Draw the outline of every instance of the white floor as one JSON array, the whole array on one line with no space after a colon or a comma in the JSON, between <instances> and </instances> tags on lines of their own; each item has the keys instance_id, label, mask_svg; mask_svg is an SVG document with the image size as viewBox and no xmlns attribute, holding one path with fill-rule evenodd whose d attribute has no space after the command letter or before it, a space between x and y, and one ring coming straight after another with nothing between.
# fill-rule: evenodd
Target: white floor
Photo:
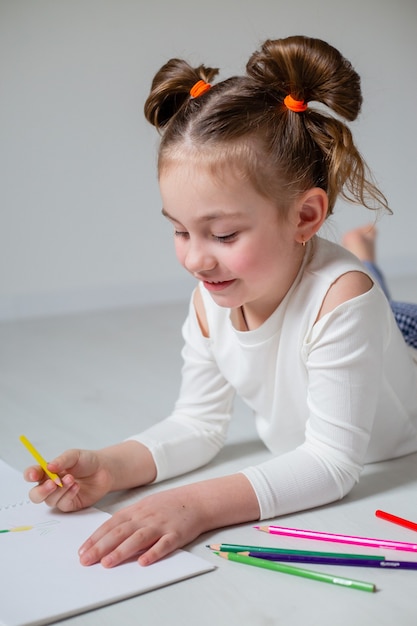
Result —
<instances>
[{"instance_id":1,"label":"white floor","mask_svg":"<svg viewBox=\"0 0 417 626\"><path fill-rule=\"evenodd\" d=\"M145 307L9 322L0 323L0 419L2 435L0 445L0 455L8 462L24 466L29 459L18 450L12 453L6 443L7 439L26 425L30 413L34 434L37 421L42 421L45 411L53 415L53 432L37 433L38 442L48 455L56 453L48 448L53 440L60 449L73 446L98 447L111 443L116 422L120 440L168 413L174 401L180 378L181 325L187 310L187 303L170 304L165 306Z\"/></svg>"}]
</instances>

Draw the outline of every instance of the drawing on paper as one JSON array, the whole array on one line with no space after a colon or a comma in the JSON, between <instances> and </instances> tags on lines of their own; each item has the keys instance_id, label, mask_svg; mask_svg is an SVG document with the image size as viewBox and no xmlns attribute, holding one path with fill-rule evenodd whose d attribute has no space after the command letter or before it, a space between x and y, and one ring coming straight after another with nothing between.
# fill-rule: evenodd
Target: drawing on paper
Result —
<instances>
[{"instance_id":1,"label":"drawing on paper","mask_svg":"<svg viewBox=\"0 0 417 626\"><path fill-rule=\"evenodd\" d=\"M24 525L16 526L6 529L0 529L1 534L13 532L20 532L32 530L37 530L41 536L49 533L53 531L54 527L60 523L58 520L51 520L49 521L43 522L33 525Z\"/></svg>"},{"instance_id":2,"label":"drawing on paper","mask_svg":"<svg viewBox=\"0 0 417 626\"><path fill-rule=\"evenodd\" d=\"M33 529L33 526L18 526L7 529L2 529L1 528L0 533L19 532L31 530Z\"/></svg>"}]
</instances>

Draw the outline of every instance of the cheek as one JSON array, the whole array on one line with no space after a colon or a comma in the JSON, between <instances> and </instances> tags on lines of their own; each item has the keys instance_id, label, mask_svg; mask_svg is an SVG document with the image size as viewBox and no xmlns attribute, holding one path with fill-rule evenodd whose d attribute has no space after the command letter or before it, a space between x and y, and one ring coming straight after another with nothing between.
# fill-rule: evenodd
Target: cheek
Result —
<instances>
[{"instance_id":1,"label":"cheek","mask_svg":"<svg viewBox=\"0 0 417 626\"><path fill-rule=\"evenodd\" d=\"M176 257L180 264L184 267L185 257L185 248L183 244L183 243L179 237L174 236L174 248Z\"/></svg>"},{"instance_id":2,"label":"cheek","mask_svg":"<svg viewBox=\"0 0 417 626\"><path fill-rule=\"evenodd\" d=\"M265 273L265 267L270 267L271 263L270 253L261 245L249 245L242 248L234 254L230 255L229 262L227 263L228 267L238 275L253 276L254 278Z\"/></svg>"},{"instance_id":3,"label":"cheek","mask_svg":"<svg viewBox=\"0 0 417 626\"><path fill-rule=\"evenodd\" d=\"M237 275L246 275L256 273L256 264L255 260L251 257L242 253L231 258L230 262L226 265Z\"/></svg>"}]
</instances>

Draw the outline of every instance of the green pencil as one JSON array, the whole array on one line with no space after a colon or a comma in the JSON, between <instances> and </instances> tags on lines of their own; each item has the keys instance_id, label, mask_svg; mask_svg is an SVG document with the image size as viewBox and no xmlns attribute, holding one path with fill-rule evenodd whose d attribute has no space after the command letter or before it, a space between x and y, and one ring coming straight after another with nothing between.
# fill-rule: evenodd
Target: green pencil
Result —
<instances>
[{"instance_id":1,"label":"green pencil","mask_svg":"<svg viewBox=\"0 0 417 626\"><path fill-rule=\"evenodd\" d=\"M338 576L332 575L284 564L279 562L253 557L246 556L231 552L215 552L213 553L228 560L284 573L314 580L347 587L353 589L371 592L376 592L376 586L372 583L345 578Z\"/></svg>"},{"instance_id":2,"label":"green pencil","mask_svg":"<svg viewBox=\"0 0 417 626\"><path fill-rule=\"evenodd\" d=\"M274 548L267 547L243 545L237 544L213 544L205 546L216 552L254 552L260 552L274 554L285 554L305 556L317 556L324 557L347 558L370 560L385 560L385 556L367 555L360 554L342 553L315 551Z\"/></svg>"}]
</instances>

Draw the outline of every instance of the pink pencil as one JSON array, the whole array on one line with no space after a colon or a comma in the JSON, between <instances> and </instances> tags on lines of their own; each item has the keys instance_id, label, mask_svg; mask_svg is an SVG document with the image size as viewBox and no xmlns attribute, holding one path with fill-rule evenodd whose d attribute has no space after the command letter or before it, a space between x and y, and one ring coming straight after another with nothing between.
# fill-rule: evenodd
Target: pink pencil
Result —
<instances>
[{"instance_id":1,"label":"pink pencil","mask_svg":"<svg viewBox=\"0 0 417 626\"><path fill-rule=\"evenodd\" d=\"M274 526L255 526L254 528L267 533L313 540L317 540L348 544L360 545L370 547L383 548L392 550L417 551L417 544L380 539L327 533L318 531L314 531Z\"/></svg>"}]
</instances>

